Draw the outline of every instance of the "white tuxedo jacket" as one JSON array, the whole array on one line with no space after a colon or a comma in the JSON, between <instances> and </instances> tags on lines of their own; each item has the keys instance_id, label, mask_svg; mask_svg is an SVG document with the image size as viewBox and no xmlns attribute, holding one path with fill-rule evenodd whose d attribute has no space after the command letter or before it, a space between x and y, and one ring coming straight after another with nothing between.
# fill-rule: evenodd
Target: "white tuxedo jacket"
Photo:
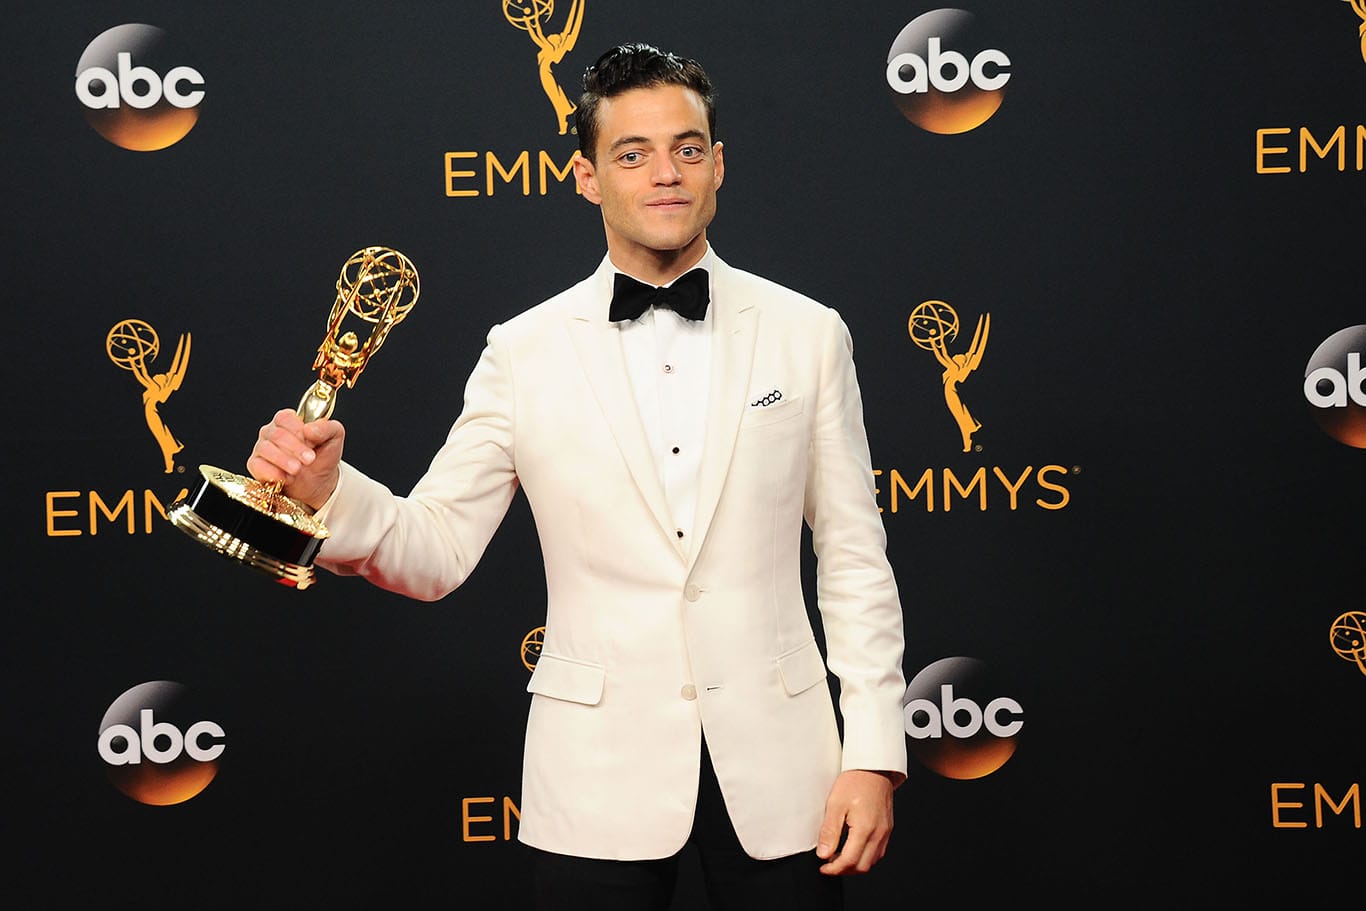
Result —
<instances>
[{"instance_id":1,"label":"white tuxedo jacket","mask_svg":"<svg viewBox=\"0 0 1366 911\"><path fill-rule=\"evenodd\" d=\"M709 407L692 548L680 546L629 382L617 329L606 317L613 271L607 261L588 279L490 331L485 349L467 384L464 409L425 475L404 498L348 465L323 515L331 533L316 563L340 574L361 574L379 586L428 601L444 597L471 573L520 485L533 511L546 567L547 597L544 646L530 681L519 840L552 852L599 858L650 859L677 853L692 827L703 730L733 824L747 853L761 859L813 849L830 787L841 768L905 771L901 607L885 548L847 328L832 309L717 260L711 278L713 332ZM818 604L827 647L824 660L815 641L801 587L799 555L803 519L811 526L818 559ZM827 683L827 666L840 682L841 742Z\"/></svg>"}]
</instances>

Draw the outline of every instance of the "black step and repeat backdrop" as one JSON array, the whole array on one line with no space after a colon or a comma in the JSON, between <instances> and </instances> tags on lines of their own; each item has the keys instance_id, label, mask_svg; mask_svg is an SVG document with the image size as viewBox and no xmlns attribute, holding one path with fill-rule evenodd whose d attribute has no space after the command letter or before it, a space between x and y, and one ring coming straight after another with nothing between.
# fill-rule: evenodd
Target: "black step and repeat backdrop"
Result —
<instances>
[{"instance_id":1,"label":"black step and repeat backdrop","mask_svg":"<svg viewBox=\"0 0 1366 911\"><path fill-rule=\"evenodd\" d=\"M641 39L702 59L717 80L728 173L711 239L722 256L837 307L854 335L883 516L905 605L909 781L897 794L898 825L887 861L849 887L852 908L1029 898L1186 906L1266 896L1310 907L1360 896L1366 662L1362 517L1366 512L1366 329L1360 245L1366 189L1366 9L1360 1L1103 3L979 0L959 10L912 2L643 4L604 0L245 3L55 2L9 9L4 141L6 346L5 885L14 907L524 907L527 855L517 841L521 733L545 601L534 526L520 497L471 581L439 604L417 604L326 573L309 591L292 591L193 544L166 521L166 509L208 463L240 472L259 425L306 389L342 262L361 246L392 245L417 263L423 297L339 406L351 460L405 491L445 436L488 328L590 272L604 251L599 216L574 190L572 116L579 74L608 45Z\"/></svg>"}]
</instances>

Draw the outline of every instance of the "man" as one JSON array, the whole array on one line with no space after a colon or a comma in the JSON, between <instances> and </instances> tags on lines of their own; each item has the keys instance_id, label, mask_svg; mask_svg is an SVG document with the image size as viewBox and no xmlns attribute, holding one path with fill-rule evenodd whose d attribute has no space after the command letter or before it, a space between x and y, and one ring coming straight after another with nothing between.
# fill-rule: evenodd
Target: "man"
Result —
<instances>
[{"instance_id":1,"label":"man","mask_svg":"<svg viewBox=\"0 0 1366 911\"><path fill-rule=\"evenodd\" d=\"M892 825L892 789L905 778L901 608L885 550L847 330L833 310L722 262L705 240L725 171L710 80L698 64L642 44L609 50L587 73L576 117L581 151L573 167L582 196L601 208L608 253L593 276L494 329L467 386L464 408L426 475L402 498L340 460L344 430L335 420L304 424L287 409L261 430L247 469L318 510L332 533L317 564L420 599L439 599L471 572L520 485L535 516L546 572L548 602L544 644L528 688L532 695L524 756L520 840L533 847L538 901L545 907L667 908L680 850L691 840L699 852L714 908L840 907L839 875L866 871L883 856ZM823 662L805 610L798 562L803 518L811 526L827 655ZM842 743L826 683L827 664L841 681ZM631 291L661 306L628 313Z\"/></svg>"}]
</instances>

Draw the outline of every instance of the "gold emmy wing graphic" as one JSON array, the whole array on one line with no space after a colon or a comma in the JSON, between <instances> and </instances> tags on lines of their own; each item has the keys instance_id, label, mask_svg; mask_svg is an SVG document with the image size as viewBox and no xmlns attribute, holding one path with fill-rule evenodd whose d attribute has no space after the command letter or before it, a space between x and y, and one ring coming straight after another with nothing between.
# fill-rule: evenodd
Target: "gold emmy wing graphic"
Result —
<instances>
[{"instance_id":1,"label":"gold emmy wing graphic","mask_svg":"<svg viewBox=\"0 0 1366 911\"><path fill-rule=\"evenodd\" d=\"M175 526L210 549L274 577L279 583L302 590L312 585L316 578L312 563L329 532L307 507L283 494L279 483L269 484L207 465L200 465L201 485L171 505L167 516ZM404 319L419 297L419 279L413 264L399 251L383 247L367 247L354 253L342 267L325 336L313 364L318 378L301 399L296 412L307 422L329 417L334 410L337 394L343 386L352 387L391 329ZM347 324L349 319L369 326L369 336L363 341Z\"/></svg>"},{"instance_id":2,"label":"gold emmy wing graphic","mask_svg":"<svg viewBox=\"0 0 1366 911\"><path fill-rule=\"evenodd\" d=\"M1355 13L1361 18L1362 22L1359 28L1359 33L1361 40L1361 52L1364 60L1366 60L1366 0L1345 0L1343 1L1349 3Z\"/></svg>"},{"instance_id":3,"label":"gold emmy wing graphic","mask_svg":"<svg viewBox=\"0 0 1366 911\"><path fill-rule=\"evenodd\" d=\"M113 364L132 373L144 390L142 397L145 421L161 450L165 473L173 473L175 469L174 456L183 449L183 444L175 438L160 415L159 409L182 384L188 367L191 338L189 332L181 335L169 372L152 374L147 363L156 359L160 349L159 337L151 325L140 319L125 319L112 326L106 337L106 351Z\"/></svg>"},{"instance_id":4,"label":"gold emmy wing graphic","mask_svg":"<svg viewBox=\"0 0 1366 911\"><path fill-rule=\"evenodd\" d=\"M541 84L557 115L559 135L569 133L569 118L577 108L556 80L551 67L559 64L575 45L582 25L585 0L571 0L565 26L562 32L546 34L544 27L555 14L554 0L502 0L502 11L508 22L516 28L526 32L537 47L537 62Z\"/></svg>"},{"instance_id":5,"label":"gold emmy wing graphic","mask_svg":"<svg viewBox=\"0 0 1366 911\"><path fill-rule=\"evenodd\" d=\"M959 317L952 307L943 301L931 300L923 302L912 311L908 320L908 331L911 339L918 347L932 352L944 370L942 375L945 403L959 427L964 452L972 451L972 435L983 426L972 415L959 395L958 387L980 365L986 344L990 325L990 315L985 314L979 318L969 350L966 354L949 355L946 345L956 339L960 328Z\"/></svg>"}]
</instances>

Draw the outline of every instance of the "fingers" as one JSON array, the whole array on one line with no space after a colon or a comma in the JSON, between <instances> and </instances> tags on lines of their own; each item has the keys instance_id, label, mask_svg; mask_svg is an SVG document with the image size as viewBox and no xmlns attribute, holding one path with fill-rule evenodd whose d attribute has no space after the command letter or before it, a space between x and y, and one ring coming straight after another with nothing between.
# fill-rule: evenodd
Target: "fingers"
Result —
<instances>
[{"instance_id":1,"label":"fingers","mask_svg":"<svg viewBox=\"0 0 1366 911\"><path fill-rule=\"evenodd\" d=\"M248 471L258 480L270 482L292 480L295 475L316 458L312 445L305 437L304 424L294 411L283 409L274 415L271 421L260 428L257 440L247 462Z\"/></svg>"},{"instance_id":2,"label":"fingers","mask_svg":"<svg viewBox=\"0 0 1366 911\"><path fill-rule=\"evenodd\" d=\"M825 855L819 847L817 855L830 860L820 867L820 872L827 875L836 876L868 872L885 854L889 830L862 825L856 820L851 819L843 843L836 855L829 846L832 842L826 842L822 839Z\"/></svg>"},{"instance_id":3,"label":"fingers","mask_svg":"<svg viewBox=\"0 0 1366 911\"><path fill-rule=\"evenodd\" d=\"M862 830L851 827L843 845L838 854L829 862L820 866L820 872L826 875L837 876L869 872L877 862L885 856L887 842L886 833Z\"/></svg>"},{"instance_id":4,"label":"fingers","mask_svg":"<svg viewBox=\"0 0 1366 911\"><path fill-rule=\"evenodd\" d=\"M305 424L294 410L282 409L273 416L272 421L260 428L257 440L247 461L247 468L253 477L263 482L284 482L287 486L301 481L305 487L316 488L325 479L335 473L344 437L344 429L338 421L320 420Z\"/></svg>"}]
</instances>

